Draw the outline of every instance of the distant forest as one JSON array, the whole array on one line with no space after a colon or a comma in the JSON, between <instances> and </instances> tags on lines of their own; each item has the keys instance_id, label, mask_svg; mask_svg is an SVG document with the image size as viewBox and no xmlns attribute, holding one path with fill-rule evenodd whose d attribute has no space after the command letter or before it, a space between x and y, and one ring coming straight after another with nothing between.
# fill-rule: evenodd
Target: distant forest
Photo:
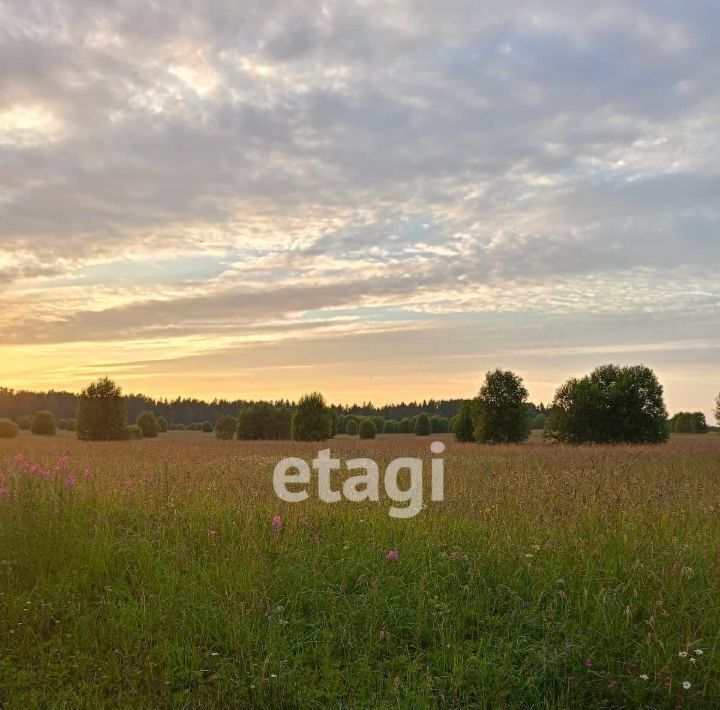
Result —
<instances>
[{"instance_id":1,"label":"distant forest","mask_svg":"<svg viewBox=\"0 0 720 710\"><path fill-rule=\"evenodd\" d=\"M158 400L139 394L131 394L124 397L129 421L133 422L142 411L149 410L164 418L171 424L189 425L194 423L207 421L214 422L222 416L236 416L241 410L253 405L254 401L241 399L235 400L215 399L209 402L193 398L162 399ZM34 415L37 411L46 410L52 412L57 420L66 420L75 418L78 394L62 391L36 392L0 387L0 418L9 418L16 421L21 417ZM374 416L397 420L414 417L424 412L450 419L457 414L463 399L449 399L437 400L431 399L418 402L401 403L376 407L370 402L348 406L331 405L331 409L339 414ZM278 400L270 403L294 409L296 403L286 400ZM545 409L541 404L537 411L544 413Z\"/></svg>"}]
</instances>

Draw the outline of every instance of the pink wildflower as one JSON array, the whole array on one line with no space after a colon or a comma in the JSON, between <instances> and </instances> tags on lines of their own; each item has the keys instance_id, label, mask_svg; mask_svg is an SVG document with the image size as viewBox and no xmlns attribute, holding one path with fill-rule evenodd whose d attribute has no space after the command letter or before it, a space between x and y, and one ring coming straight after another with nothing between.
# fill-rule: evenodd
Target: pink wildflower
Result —
<instances>
[{"instance_id":1,"label":"pink wildflower","mask_svg":"<svg viewBox=\"0 0 720 710\"><path fill-rule=\"evenodd\" d=\"M399 553L395 550L391 550L387 552L386 556L385 556L387 560L393 561L397 561L399 558Z\"/></svg>"},{"instance_id":2,"label":"pink wildflower","mask_svg":"<svg viewBox=\"0 0 720 710\"><path fill-rule=\"evenodd\" d=\"M586 661L585 666L588 668L592 668L593 666L593 664L592 659L588 658Z\"/></svg>"},{"instance_id":3,"label":"pink wildflower","mask_svg":"<svg viewBox=\"0 0 720 710\"><path fill-rule=\"evenodd\" d=\"M90 470L89 469L85 469L83 476L85 480L90 480L92 476L92 474Z\"/></svg>"},{"instance_id":4,"label":"pink wildflower","mask_svg":"<svg viewBox=\"0 0 720 710\"><path fill-rule=\"evenodd\" d=\"M124 488L129 491L130 490L132 489L133 484L132 480L128 479L124 481Z\"/></svg>"},{"instance_id":5,"label":"pink wildflower","mask_svg":"<svg viewBox=\"0 0 720 710\"><path fill-rule=\"evenodd\" d=\"M69 469L69 460L67 455L63 455L58 459L57 466L58 470L62 471Z\"/></svg>"},{"instance_id":6,"label":"pink wildflower","mask_svg":"<svg viewBox=\"0 0 720 710\"><path fill-rule=\"evenodd\" d=\"M272 527L275 532L281 532L283 525L281 517L278 515L274 515L271 522Z\"/></svg>"},{"instance_id":7,"label":"pink wildflower","mask_svg":"<svg viewBox=\"0 0 720 710\"><path fill-rule=\"evenodd\" d=\"M75 475L71 474L69 474L66 479L65 483L66 487L71 488L75 486L77 482L77 479Z\"/></svg>"}]
</instances>

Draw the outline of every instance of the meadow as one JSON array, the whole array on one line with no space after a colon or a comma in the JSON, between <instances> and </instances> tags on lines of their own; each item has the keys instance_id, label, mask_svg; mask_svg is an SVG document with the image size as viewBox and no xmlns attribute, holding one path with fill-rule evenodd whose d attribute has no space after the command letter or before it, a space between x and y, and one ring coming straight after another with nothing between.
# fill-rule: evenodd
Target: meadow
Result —
<instances>
[{"instance_id":1,"label":"meadow","mask_svg":"<svg viewBox=\"0 0 720 710\"><path fill-rule=\"evenodd\" d=\"M70 434L41 438L24 432L16 440L0 440L0 704L5 710L35 708L673 708L720 707L720 522L720 435L675 436L664 446L569 446L549 444L536 437L521 446L458 444L448 436L389 435L366 441L340 436L328 444L341 459L367 455L384 464L399 456L432 457L428 446L435 437L445 440L446 501L432 502L413 520L390 519L389 502L323 504L315 496L301 504L282 503L273 495L272 472L280 457L313 458L321 446L307 443L218 441L206 434L173 431L157 439L108 443L78 442ZM282 530L271 524L280 515Z\"/></svg>"}]
</instances>

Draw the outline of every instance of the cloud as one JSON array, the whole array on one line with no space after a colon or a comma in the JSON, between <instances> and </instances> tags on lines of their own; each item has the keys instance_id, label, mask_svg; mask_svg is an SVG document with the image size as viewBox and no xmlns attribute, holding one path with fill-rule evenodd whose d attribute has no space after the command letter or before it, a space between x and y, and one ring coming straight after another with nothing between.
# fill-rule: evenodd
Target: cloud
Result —
<instances>
[{"instance_id":1,"label":"cloud","mask_svg":"<svg viewBox=\"0 0 720 710\"><path fill-rule=\"evenodd\" d=\"M594 315L666 314L699 321L718 309L720 146L716 119L720 105L718 16L711 0L694 0L677 7L640 0L608 2L579 11L571 0L502 2L312 2L181 0L171 6L156 3L65 0L61 2L0 4L0 290L6 305L0 317L1 344L148 341L157 337L203 337L221 349L228 330L265 332L271 339L304 318L321 328L342 310L364 324L376 320L398 324L420 315L439 325L454 314L550 314L559 318L583 317L590 332ZM700 324L688 339L704 338ZM637 325L649 333L657 322Z\"/></svg>"}]
</instances>

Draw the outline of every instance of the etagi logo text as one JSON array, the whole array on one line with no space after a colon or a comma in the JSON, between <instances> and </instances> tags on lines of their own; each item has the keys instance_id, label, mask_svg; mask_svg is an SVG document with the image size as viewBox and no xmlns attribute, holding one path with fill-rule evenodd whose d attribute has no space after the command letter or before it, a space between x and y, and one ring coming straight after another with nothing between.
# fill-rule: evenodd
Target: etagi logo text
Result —
<instances>
[{"instance_id":1,"label":"etagi logo text","mask_svg":"<svg viewBox=\"0 0 720 710\"><path fill-rule=\"evenodd\" d=\"M380 473L378 464L370 458L358 458L347 460L345 466L348 472L363 471L345 479L341 487L333 488L332 473L341 470L341 461L331 457L330 449L322 449L312 463L312 467L317 473L318 497L324 503L335 503L345 499L352 502L379 501L380 487ZM384 473L385 494L395 503L407 505L389 507L389 516L396 518L412 518L421 511L423 504L423 459L404 457L391 460ZM273 475L273 485L276 495L282 500L289 503L303 502L309 498L308 490L288 490L288 486L308 485L311 481L311 468L304 459L290 457L282 460L276 465ZM431 462L431 501L444 501L444 462L442 458L433 458ZM399 485L399 476L404 469L409 472L410 486L402 490ZM444 442L434 441L430 447L432 453L438 455L445 451Z\"/></svg>"}]
</instances>

